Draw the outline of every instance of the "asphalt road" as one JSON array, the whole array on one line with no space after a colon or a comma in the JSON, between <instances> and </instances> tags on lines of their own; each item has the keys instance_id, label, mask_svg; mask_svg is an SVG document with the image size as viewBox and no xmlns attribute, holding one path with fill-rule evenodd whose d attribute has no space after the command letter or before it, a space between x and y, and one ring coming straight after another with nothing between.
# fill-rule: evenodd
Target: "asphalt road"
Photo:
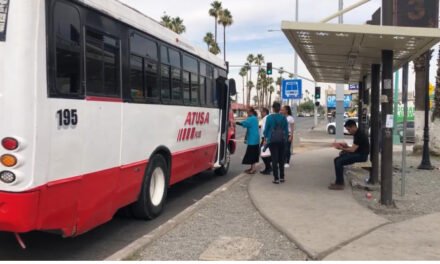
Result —
<instances>
[{"instance_id":1,"label":"asphalt road","mask_svg":"<svg viewBox=\"0 0 440 264\"><path fill-rule=\"evenodd\" d=\"M135 240L147 234L214 190L228 181L239 175L245 168L241 163L245 148L242 141L238 141L238 145L237 152L232 157L229 173L225 176L217 176L212 172L205 172L195 176L171 187L168 193L168 200L164 211L162 215L155 219L150 221L143 221L117 216L111 221L84 234L73 238L63 238L59 235L42 232L33 232L21 235L27 247L27 250L22 250L19 246L12 233L8 233L0 232L0 260L102 260L128 245ZM313 126L313 118L297 118L297 129L300 131L306 130ZM237 139L243 139L245 130L237 126Z\"/></svg>"}]
</instances>

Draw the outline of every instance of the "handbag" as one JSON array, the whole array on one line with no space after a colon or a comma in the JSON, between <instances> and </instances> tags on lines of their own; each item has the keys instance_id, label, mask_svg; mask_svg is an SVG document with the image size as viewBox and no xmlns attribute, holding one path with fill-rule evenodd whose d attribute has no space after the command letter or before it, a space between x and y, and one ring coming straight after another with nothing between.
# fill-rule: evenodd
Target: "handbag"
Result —
<instances>
[{"instance_id":1,"label":"handbag","mask_svg":"<svg viewBox=\"0 0 440 264\"><path fill-rule=\"evenodd\" d=\"M271 155L270 150L267 146L266 149L264 145L263 147L262 145L260 155L263 158L270 157Z\"/></svg>"}]
</instances>

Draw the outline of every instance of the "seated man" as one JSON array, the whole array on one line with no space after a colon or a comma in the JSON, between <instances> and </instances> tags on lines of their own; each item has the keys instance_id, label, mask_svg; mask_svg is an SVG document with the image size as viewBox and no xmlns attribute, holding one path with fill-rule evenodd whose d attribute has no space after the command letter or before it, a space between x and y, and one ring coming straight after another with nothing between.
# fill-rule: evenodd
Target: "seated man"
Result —
<instances>
[{"instance_id":1,"label":"seated man","mask_svg":"<svg viewBox=\"0 0 440 264\"><path fill-rule=\"evenodd\" d=\"M333 146L337 149L341 150L341 153L339 157L335 158L334 162L336 177L336 181L328 187L331 190L344 190L344 182L343 169L345 165L349 165L358 162L363 162L367 161L370 149L368 137L360 130L358 128L354 120L348 120L344 126L350 134L354 136L353 144L351 147L344 143L334 143Z\"/></svg>"}]
</instances>

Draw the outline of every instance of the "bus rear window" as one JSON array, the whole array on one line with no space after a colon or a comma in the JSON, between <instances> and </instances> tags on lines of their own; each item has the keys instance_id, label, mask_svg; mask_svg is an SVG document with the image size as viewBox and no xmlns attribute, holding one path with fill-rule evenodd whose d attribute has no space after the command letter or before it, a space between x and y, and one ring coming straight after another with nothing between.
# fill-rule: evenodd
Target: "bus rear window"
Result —
<instances>
[{"instance_id":1,"label":"bus rear window","mask_svg":"<svg viewBox=\"0 0 440 264\"><path fill-rule=\"evenodd\" d=\"M8 14L9 0L0 0L0 41L5 41L6 37L7 21Z\"/></svg>"}]
</instances>

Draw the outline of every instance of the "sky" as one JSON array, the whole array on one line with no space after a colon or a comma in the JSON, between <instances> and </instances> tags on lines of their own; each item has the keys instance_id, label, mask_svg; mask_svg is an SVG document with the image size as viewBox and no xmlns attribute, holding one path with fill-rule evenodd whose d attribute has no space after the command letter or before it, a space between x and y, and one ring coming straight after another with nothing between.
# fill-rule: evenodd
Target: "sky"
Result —
<instances>
[{"instance_id":1,"label":"sky","mask_svg":"<svg viewBox=\"0 0 440 264\"><path fill-rule=\"evenodd\" d=\"M231 66L244 65L248 54L263 54L266 62L272 62L275 68L282 67L292 73L294 69L294 50L280 29L282 20L295 20L295 0L221 0L223 8L231 10L234 22L232 26L226 29L226 59ZM178 16L184 20L187 31L181 35L196 46L206 48L203 38L207 32L214 32L215 19L207 14L212 0L187 0L183 1L169 0L120 0L158 21L164 13L173 17ZM333 14L338 11L338 0L299 0L299 22L317 22ZM381 5L382 0L373 0L344 15L344 24L364 24ZM241 102L241 94L242 78L238 75L239 67L231 67L229 77L236 80L239 93L238 101ZM298 74L310 78L311 76L302 62L299 60ZM305 81L302 86L312 94L314 93L314 83ZM219 45L223 50L223 28L218 26L218 39ZM434 75L437 68L433 58L431 70L431 83L435 80ZM358 0L344 0L344 7L360 2ZM410 76L410 90L413 85L414 76ZM278 72L274 70L274 80L278 76ZM329 84L319 84L325 89ZM336 18L329 23L338 23ZM256 75L256 69L254 69L253 79ZM223 53L218 55L223 59Z\"/></svg>"}]
</instances>

